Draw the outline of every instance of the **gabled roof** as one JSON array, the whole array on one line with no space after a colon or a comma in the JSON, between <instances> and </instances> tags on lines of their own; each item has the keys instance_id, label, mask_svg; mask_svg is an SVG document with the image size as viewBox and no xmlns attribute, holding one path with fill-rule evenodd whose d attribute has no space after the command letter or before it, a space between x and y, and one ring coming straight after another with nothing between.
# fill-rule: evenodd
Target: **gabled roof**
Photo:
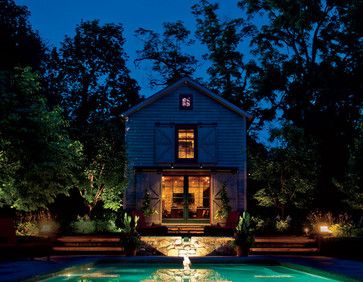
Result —
<instances>
[{"instance_id":1,"label":"gabled roof","mask_svg":"<svg viewBox=\"0 0 363 282\"><path fill-rule=\"evenodd\" d=\"M134 106L127 111L122 114L123 117L127 117L134 113L155 102L175 89L183 85L192 87L197 90L203 94L209 97L228 109L245 118L250 121L252 120L252 116L230 102L218 95L213 92L197 82L188 77L186 77L177 81L171 85L165 88L153 95L149 97L142 102Z\"/></svg>"}]
</instances>

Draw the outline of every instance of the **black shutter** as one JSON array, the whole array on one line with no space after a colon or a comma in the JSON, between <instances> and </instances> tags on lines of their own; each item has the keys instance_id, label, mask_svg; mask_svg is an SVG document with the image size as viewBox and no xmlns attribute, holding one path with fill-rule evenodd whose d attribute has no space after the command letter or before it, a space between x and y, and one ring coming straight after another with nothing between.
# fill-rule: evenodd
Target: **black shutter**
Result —
<instances>
[{"instance_id":1,"label":"black shutter","mask_svg":"<svg viewBox=\"0 0 363 282\"><path fill-rule=\"evenodd\" d=\"M155 162L158 163L170 163L174 162L174 138L175 140L174 126L172 125L157 125L155 128L155 141L154 145L155 151Z\"/></svg>"},{"instance_id":2,"label":"black shutter","mask_svg":"<svg viewBox=\"0 0 363 282\"><path fill-rule=\"evenodd\" d=\"M216 126L214 125L201 125L198 129L198 161L201 163L216 163L217 161L217 145Z\"/></svg>"}]
</instances>

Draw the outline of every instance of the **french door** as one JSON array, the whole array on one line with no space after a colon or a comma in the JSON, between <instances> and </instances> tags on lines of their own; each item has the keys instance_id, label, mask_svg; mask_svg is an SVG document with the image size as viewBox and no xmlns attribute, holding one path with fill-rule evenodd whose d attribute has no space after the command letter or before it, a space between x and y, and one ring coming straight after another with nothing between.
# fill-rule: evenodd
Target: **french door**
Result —
<instances>
[{"instance_id":1,"label":"french door","mask_svg":"<svg viewBox=\"0 0 363 282\"><path fill-rule=\"evenodd\" d=\"M201 176L185 175L183 176L162 176L162 218L163 222L210 222L210 176Z\"/></svg>"}]
</instances>

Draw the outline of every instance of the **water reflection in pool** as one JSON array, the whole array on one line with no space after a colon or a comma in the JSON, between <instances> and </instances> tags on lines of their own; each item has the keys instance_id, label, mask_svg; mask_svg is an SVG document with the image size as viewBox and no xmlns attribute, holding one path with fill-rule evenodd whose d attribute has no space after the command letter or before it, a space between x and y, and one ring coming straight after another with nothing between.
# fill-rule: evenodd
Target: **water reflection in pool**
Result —
<instances>
[{"instance_id":1,"label":"water reflection in pool","mask_svg":"<svg viewBox=\"0 0 363 282\"><path fill-rule=\"evenodd\" d=\"M80 282L101 281L115 282L118 281L125 281L129 282L136 281L148 282L165 281L192 282L215 281L223 282L242 281L292 281L290 282L339 281L333 279L316 275L312 273L308 273L277 265L267 266L262 265L222 264L215 264L217 265L207 264L193 265L192 269L186 270L179 265L163 264L165 265L145 264L100 264L98 263L91 266L78 267L56 274L50 278L41 280L49 282L60 281L76 281Z\"/></svg>"}]
</instances>

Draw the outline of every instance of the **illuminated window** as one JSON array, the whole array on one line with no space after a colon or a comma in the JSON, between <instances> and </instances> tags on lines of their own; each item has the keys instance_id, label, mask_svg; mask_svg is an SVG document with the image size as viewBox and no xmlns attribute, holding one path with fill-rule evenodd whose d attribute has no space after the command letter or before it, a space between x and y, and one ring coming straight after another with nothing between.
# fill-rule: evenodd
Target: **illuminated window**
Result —
<instances>
[{"instance_id":1,"label":"illuminated window","mask_svg":"<svg viewBox=\"0 0 363 282\"><path fill-rule=\"evenodd\" d=\"M195 129L191 128L179 128L177 132L177 155L178 159L194 159L195 157Z\"/></svg>"},{"instance_id":2,"label":"illuminated window","mask_svg":"<svg viewBox=\"0 0 363 282\"><path fill-rule=\"evenodd\" d=\"M182 94L184 95L180 95L179 103L180 107L180 109L185 110L191 110L193 107L193 99L192 95L188 95Z\"/></svg>"}]
</instances>

